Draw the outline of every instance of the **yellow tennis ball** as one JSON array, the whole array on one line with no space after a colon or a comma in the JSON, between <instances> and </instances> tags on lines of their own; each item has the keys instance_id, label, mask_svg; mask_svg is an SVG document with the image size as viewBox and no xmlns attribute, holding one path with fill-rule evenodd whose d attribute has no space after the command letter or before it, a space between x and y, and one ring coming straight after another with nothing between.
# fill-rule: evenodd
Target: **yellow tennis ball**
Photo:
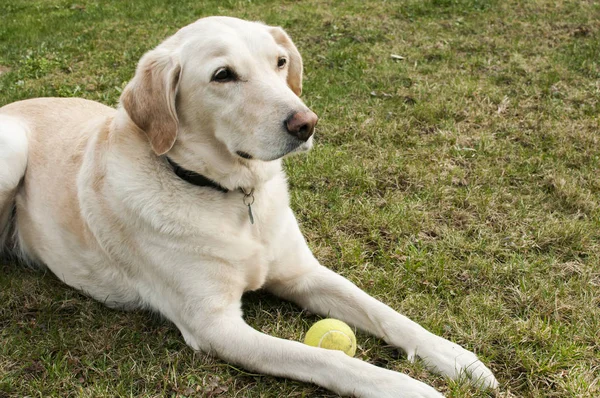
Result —
<instances>
[{"instance_id":1,"label":"yellow tennis ball","mask_svg":"<svg viewBox=\"0 0 600 398\"><path fill-rule=\"evenodd\" d=\"M326 349L339 350L344 352L351 357L355 355L356 351L356 338L351 328L345 323L339 320L333 319L323 319L323 320L316 322L308 331L305 337L304 343L310 346L325 348Z\"/></svg>"}]
</instances>

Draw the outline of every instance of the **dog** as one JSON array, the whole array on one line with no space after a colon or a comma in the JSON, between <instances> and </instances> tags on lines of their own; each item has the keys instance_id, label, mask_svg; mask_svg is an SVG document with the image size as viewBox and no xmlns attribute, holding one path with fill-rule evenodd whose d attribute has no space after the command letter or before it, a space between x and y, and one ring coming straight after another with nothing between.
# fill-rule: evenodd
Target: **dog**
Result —
<instances>
[{"instance_id":1,"label":"dog","mask_svg":"<svg viewBox=\"0 0 600 398\"><path fill-rule=\"evenodd\" d=\"M35 98L0 107L0 248L33 263L43 264L64 282L113 308L151 308L175 323L189 347L212 354L249 370L313 383L347 397L440 397L439 391L406 375L377 367L338 351L331 351L269 336L251 328L242 320L241 299L244 292L262 288L315 313L338 318L403 350L409 359L421 358L430 370L454 379L464 376L481 388L496 388L498 384L491 371L474 354L434 334L365 293L349 281L321 265L308 248L291 209L281 158L311 149L318 117L299 99L302 89L302 57L284 29L227 17L206 17L186 26L140 58L135 75L122 92L117 110L89 100L66 98Z\"/></svg>"}]
</instances>

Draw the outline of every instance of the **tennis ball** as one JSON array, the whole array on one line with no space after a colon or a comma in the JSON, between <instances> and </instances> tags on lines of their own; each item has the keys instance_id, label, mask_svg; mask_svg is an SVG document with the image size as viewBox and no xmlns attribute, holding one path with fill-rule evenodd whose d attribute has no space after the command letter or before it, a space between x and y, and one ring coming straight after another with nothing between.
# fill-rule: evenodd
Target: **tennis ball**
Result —
<instances>
[{"instance_id":1,"label":"tennis ball","mask_svg":"<svg viewBox=\"0 0 600 398\"><path fill-rule=\"evenodd\" d=\"M315 323L308 331L305 337L304 343L310 346L342 351L351 357L355 355L356 351L356 338L351 328L345 323L339 320L333 319L324 319Z\"/></svg>"}]
</instances>

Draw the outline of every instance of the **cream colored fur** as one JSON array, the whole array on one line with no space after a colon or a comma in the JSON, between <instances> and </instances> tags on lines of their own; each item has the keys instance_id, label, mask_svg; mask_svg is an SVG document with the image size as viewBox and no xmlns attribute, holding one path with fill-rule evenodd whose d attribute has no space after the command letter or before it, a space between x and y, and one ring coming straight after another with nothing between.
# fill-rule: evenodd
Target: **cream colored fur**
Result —
<instances>
[{"instance_id":1,"label":"cream colored fur","mask_svg":"<svg viewBox=\"0 0 600 398\"><path fill-rule=\"evenodd\" d=\"M488 369L474 354L428 331L366 294L350 282L319 264L308 248L290 207L285 176L280 165L282 156L311 148L312 138L303 143L285 132L285 120L291 113L309 111L301 100L302 59L290 39L282 29L221 16L200 20L182 29L142 57L135 76L124 91L119 109L80 99L42 98L13 103L0 109L0 238L5 246L9 224L15 235L15 245L30 259L45 265L64 282L113 307L149 307L160 312L178 327L188 345L258 372L312 382L343 395L362 397L438 397L438 391L403 374L380 368L343 354L272 337L252 329L242 319L240 302L243 292L264 288L311 311L343 320L407 352L410 359L422 358L430 369L455 379L465 374L477 385L494 388L498 384ZM164 153L184 167L206 176L232 191L224 193L209 187L197 187L177 177L165 158ZM255 189L253 211L256 222L251 225L240 188ZM226 66L234 70L239 79L231 82L212 81L216 69ZM252 160L239 157L239 151L252 155ZM287 62L283 68L277 66L282 56Z\"/></svg>"}]
</instances>

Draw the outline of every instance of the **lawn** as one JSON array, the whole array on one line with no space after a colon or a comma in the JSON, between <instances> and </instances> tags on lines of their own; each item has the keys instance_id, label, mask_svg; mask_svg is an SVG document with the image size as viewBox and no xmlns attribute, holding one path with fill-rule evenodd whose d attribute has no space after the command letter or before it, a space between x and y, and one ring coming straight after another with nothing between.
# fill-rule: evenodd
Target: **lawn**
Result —
<instances>
[{"instance_id":1,"label":"lawn","mask_svg":"<svg viewBox=\"0 0 600 398\"><path fill-rule=\"evenodd\" d=\"M309 244L320 260L371 294L433 331L476 352L496 374L504 397L600 397L600 4L594 1L440 0L380 1L151 0L129 1L3 0L0 5L0 106L21 99L43 96L78 96L116 106L122 88L132 76L139 57L177 29L205 15L229 15L283 26L297 43L305 62L304 100L320 117L314 151L286 160L293 206ZM55 276L4 261L0 263L0 397L118 397L334 397L331 393L311 385L247 372L189 349L174 326L152 313L113 311L63 285ZM245 320L260 331L298 341L317 317L260 291L244 297ZM487 397L485 393L431 374L376 338L358 333L358 358L426 381L450 397Z\"/></svg>"}]
</instances>

